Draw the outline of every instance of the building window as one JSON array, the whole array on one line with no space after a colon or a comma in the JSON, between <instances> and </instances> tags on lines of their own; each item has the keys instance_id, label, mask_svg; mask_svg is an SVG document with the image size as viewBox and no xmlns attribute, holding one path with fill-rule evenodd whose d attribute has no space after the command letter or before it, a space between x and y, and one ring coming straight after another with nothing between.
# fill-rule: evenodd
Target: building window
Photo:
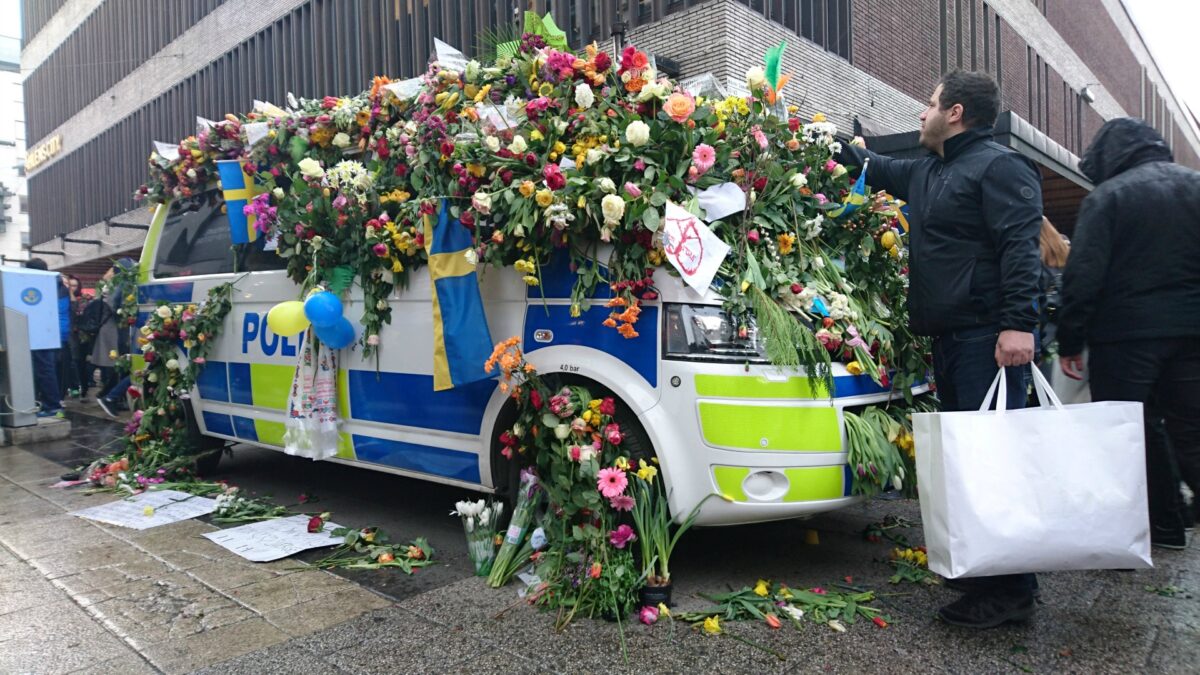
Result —
<instances>
[{"instance_id":1,"label":"building window","mask_svg":"<svg viewBox=\"0 0 1200 675\"><path fill-rule=\"evenodd\" d=\"M794 0L790 2L784 2L778 17L771 16L800 35L847 60L851 60L851 0Z\"/></svg>"}]
</instances>

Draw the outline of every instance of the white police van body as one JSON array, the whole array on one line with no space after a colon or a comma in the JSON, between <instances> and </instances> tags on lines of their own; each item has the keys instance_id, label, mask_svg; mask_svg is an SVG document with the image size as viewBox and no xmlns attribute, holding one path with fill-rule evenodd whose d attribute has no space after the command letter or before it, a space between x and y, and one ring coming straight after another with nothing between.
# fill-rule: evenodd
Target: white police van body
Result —
<instances>
[{"instance_id":1,"label":"white police van body","mask_svg":"<svg viewBox=\"0 0 1200 675\"><path fill-rule=\"evenodd\" d=\"M841 410L887 400L890 395L865 376L850 376L841 365L834 364L835 397L813 397L803 376L782 371L720 339L729 332L716 293L701 297L662 269L655 273L660 299L645 303L633 340L605 327L607 288L602 284L590 309L575 319L568 313L573 275L562 259L544 268L542 288L528 288L513 270L479 267L480 286L493 340L519 335L528 360L543 374L558 374L605 387L636 415L648 443L659 460L674 514L686 514L710 492L728 498L706 502L698 524L735 524L804 516L853 503ZM150 312L157 301L198 302L216 285L237 279L234 303L190 400L201 432L207 436L281 450L288 396L302 337L280 337L267 328L266 313L278 302L298 299L299 290L282 269L282 259L257 247L231 254L227 222L218 205L185 211L164 206L157 209L143 250L138 298L141 312ZM501 416L506 397L491 379L440 392L433 391L432 310L428 272L423 268L411 272L409 287L392 295L392 324L383 326L378 359L362 359L361 349L342 349L338 385L342 443L335 461L483 491L503 490L508 473L493 441L508 424ZM352 291L344 312L352 321L362 313L361 295Z\"/></svg>"}]
</instances>

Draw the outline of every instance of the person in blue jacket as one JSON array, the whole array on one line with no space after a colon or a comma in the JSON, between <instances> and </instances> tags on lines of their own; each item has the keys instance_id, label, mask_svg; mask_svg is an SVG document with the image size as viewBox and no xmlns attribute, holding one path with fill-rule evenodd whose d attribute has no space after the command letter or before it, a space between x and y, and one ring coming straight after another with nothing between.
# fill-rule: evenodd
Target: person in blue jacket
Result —
<instances>
[{"instance_id":1,"label":"person in blue jacket","mask_svg":"<svg viewBox=\"0 0 1200 675\"><path fill-rule=\"evenodd\" d=\"M57 286L58 290L57 299L59 312L60 348L31 350L36 396L42 408L36 416L62 418L64 415L59 384L60 380L58 364L61 345L69 339L70 321L70 302L68 289L60 280ZM28 269L48 270L48 265L43 259L34 258L25 263Z\"/></svg>"}]
</instances>

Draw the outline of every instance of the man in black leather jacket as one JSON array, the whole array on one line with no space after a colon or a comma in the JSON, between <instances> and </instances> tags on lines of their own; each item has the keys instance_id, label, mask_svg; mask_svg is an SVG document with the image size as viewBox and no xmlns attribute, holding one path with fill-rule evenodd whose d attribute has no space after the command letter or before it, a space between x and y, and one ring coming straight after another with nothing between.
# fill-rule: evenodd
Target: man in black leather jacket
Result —
<instances>
[{"instance_id":1,"label":"man in black leather jacket","mask_svg":"<svg viewBox=\"0 0 1200 675\"><path fill-rule=\"evenodd\" d=\"M869 159L867 181L873 189L882 189L910 203L909 313L911 326L917 333L933 337L935 381L942 408L947 411L978 410L1000 367L1007 367L1007 404L1010 409L1024 407L1029 362L1034 358L1041 270L1038 243L1042 217L1041 181L1037 169L1029 159L991 141L992 127L999 110L999 90L988 74L956 71L943 76L921 117L921 143L931 154L921 159L894 159L851 146L841 150L842 163L861 166ZM938 612L943 620L956 625L985 629L1032 616L1036 581L1033 574L979 577L955 584L967 594Z\"/></svg>"},{"instance_id":2,"label":"man in black leather jacket","mask_svg":"<svg viewBox=\"0 0 1200 675\"><path fill-rule=\"evenodd\" d=\"M1152 543L1161 548L1186 548L1185 528L1195 520L1195 513L1181 513L1178 470L1194 492L1200 490L1200 172L1175 164L1161 135L1141 119L1117 118L1104 124L1087 150L1079 167L1098 187L1082 201L1070 258L1064 274L1062 304L1059 311L1060 360L1064 373L1079 380L1083 365L1082 353L1085 342L1090 350L1088 366L1093 399L1145 402L1147 446L1147 471Z\"/></svg>"}]
</instances>

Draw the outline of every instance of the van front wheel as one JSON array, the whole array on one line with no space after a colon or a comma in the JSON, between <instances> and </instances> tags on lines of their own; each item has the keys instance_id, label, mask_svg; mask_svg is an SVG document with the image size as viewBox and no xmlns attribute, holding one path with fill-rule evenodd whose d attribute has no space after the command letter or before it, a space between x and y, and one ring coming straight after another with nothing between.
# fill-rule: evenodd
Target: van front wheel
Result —
<instances>
[{"instance_id":1,"label":"van front wheel","mask_svg":"<svg viewBox=\"0 0 1200 675\"><path fill-rule=\"evenodd\" d=\"M543 379L553 392L565 386L578 386L587 389L594 398L613 397L617 406L613 419L620 427L622 432L621 453L635 465L642 459L651 464L656 458L656 453L638 417L627 404L598 382L578 376L553 374ZM512 427L517 417L516 404L510 400L505 403L494 425L491 440L491 461L493 481L497 495L509 504L510 508L515 505L522 469L535 463L535 458L531 456L515 456L510 460L502 454L503 446L499 441L500 434Z\"/></svg>"}]
</instances>

